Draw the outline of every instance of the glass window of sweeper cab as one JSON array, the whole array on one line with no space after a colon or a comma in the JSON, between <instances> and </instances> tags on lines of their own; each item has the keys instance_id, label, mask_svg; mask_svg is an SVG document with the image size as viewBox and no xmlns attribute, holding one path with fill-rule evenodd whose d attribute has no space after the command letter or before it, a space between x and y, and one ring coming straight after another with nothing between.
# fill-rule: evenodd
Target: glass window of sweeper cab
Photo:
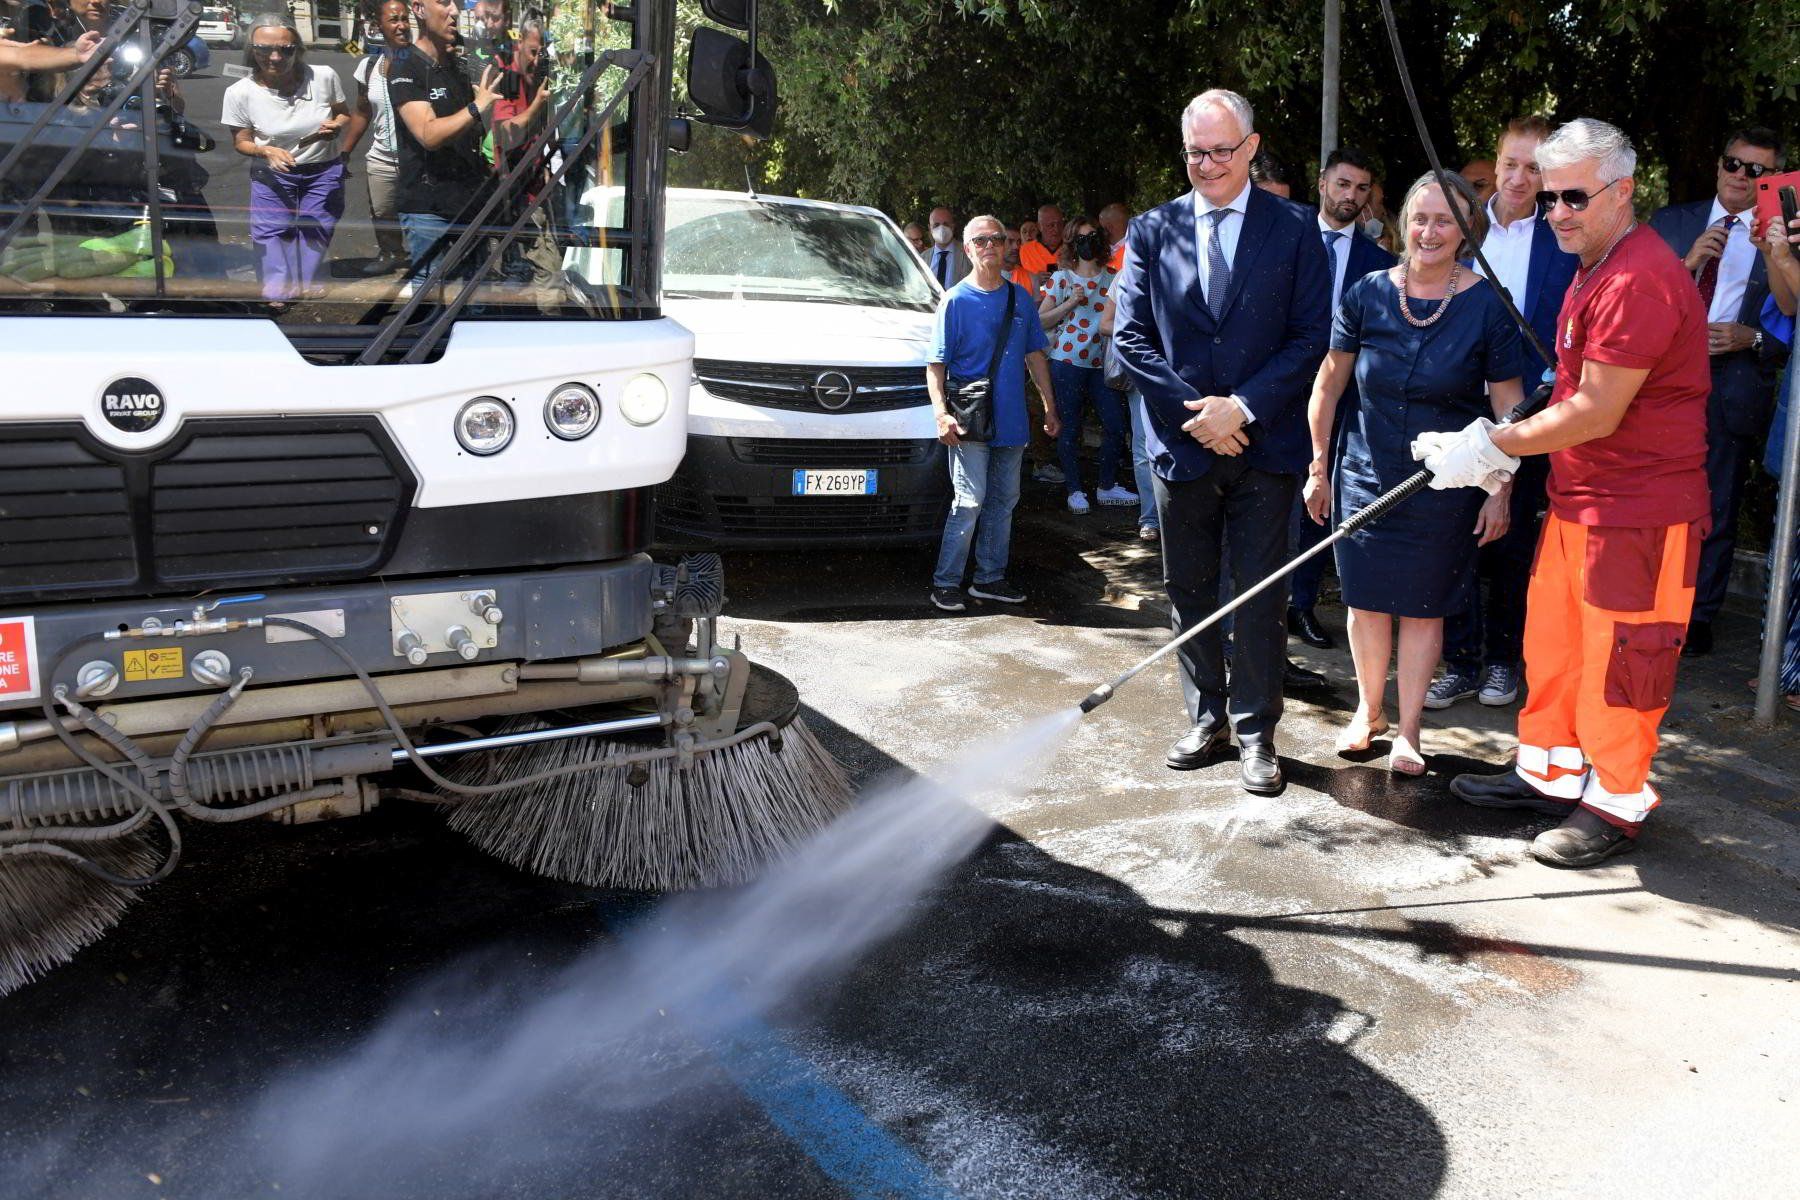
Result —
<instances>
[{"instance_id":1,"label":"glass window of sweeper cab","mask_svg":"<svg viewBox=\"0 0 1800 1200\"><path fill-rule=\"evenodd\" d=\"M633 49L634 30L603 0L488 0L467 14L458 0L364 0L381 35L362 56L307 39L281 0L248 0L232 23L185 31L166 18L187 13L172 0L153 0L149 18L128 29L125 8L104 0L71 0L63 16L47 12L40 45L0 59L0 159L12 157L0 176L0 312L104 313L150 309L267 314L286 321L346 325L374 322L417 289L435 303L447 282L479 278L468 314L474 317L627 315L636 306L625 219L649 206L615 205L620 225L596 226L604 194L645 186L631 151L634 102L624 65L608 61L589 70L606 51ZM96 44L113 30L123 39L102 58Z\"/></svg>"}]
</instances>

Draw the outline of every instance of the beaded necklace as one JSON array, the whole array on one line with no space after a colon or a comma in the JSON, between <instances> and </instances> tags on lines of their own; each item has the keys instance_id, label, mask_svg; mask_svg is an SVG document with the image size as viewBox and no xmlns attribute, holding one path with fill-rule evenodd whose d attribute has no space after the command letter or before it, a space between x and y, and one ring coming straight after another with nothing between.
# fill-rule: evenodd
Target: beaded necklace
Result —
<instances>
[{"instance_id":1,"label":"beaded necklace","mask_svg":"<svg viewBox=\"0 0 1800 1200\"><path fill-rule=\"evenodd\" d=\"M1460 263L1454 263L1442 302L1432 315L1423 319L1414 317L1409 307L1407 290L1408 268L1406 262L1403 258L1399 266L1400 278L1400 286L1398 296L1400 313L1409 324L1417 328L1426 328L1438 321L1447 310L1450 302L1457 290L1461 267Z\"/></svg>"}]
</instances>

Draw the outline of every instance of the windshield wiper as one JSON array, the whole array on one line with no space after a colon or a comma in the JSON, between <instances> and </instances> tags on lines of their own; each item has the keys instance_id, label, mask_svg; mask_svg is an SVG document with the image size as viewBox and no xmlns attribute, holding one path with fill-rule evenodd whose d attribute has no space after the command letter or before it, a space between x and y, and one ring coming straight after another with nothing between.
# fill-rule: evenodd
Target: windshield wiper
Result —
<instances>
[{"instance_id":1,"label":"windshield wiper","mask_svg":"<svg viewBox=\"0 0 1800 1200\"><path fill-rule=\"evenodd\" d=\"M0 252L4 250L86 152L102 131L109 129L111 120L133 97L142 94L166 58L190 39L203 11L201 4L192 2L181 9L110 101L92 117L92 121L0 233ZM110 67L112 53L139 28L152 9L152 0L131 0L120 20L109 30L88 60L72 72L54 101L45 106L28 130L0 162L0 183L5 181L18 162L57 115L68 113L71 101L100 69ZM162 277L160 198L156 177L156 118L153 96L144 96L145 107L139 132L145 141L146 172L150 179L151 232L159 291Z\"/></svg>"},{"instance_id":2,"label":"windshield wiper","mask_svg":"<svg viewBox=\"0 0 1800 1200\"><path fill-rule=\"evenodd\" d=\"M450 248L442 254L428 276L414 287L413 295L385 321L382 329L357 359L360 366L380 363L414 312L462 265L485 235L485 223L536 164L553 135L589 95L601 72L610 66L628 67L628 75L608 104L588 122L588 128L573 152L567 152L534 199L529 200L506 230L495 239L481 267L465 280L452 302L443 305L400 360L404 364L418 364L427 360L489 272L495 267L531 217L541 209L610 121L613 113L650 70L655 56L640 50L615 50L602 53L586 70L568 100L533 138Z\"/></svg>"}]
</instances>

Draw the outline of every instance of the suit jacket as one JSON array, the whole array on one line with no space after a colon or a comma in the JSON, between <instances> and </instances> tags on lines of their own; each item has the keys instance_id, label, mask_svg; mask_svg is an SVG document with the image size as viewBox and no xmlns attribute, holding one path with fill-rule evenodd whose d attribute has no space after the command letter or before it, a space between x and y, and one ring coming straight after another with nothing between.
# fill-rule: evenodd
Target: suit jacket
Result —
<instances>
[{"instance_id":1,"label":"suit jacket","mask_svg":"<svg viewBox=\"0 0 1800 1200\"><path fill-rule=\"evenodd\" d=\"M947 286L952 286L972 272L972 263L963 247L960 243L953 243L949 249L952 261L952 277ZM926 267L934 279L938 278L934 265L937 259L937 247L933 245L927 247L923 256Z\"/></svg>"},{"instance_id":2,"label":"suit jacket","mask_svg":"<svg viewBox=\"0 0 1800 1200\"><path fill-rule=\"evenodd\" d=\"M1735 437L1757 437L1764 428L1773 396L1771 374L1755 353L1746 351L1711 357L1713 387L1708 419L1719 421ZM1650 225L1678 256L1685 256L1707 225L1713 202L1711 199L1664 207L1651 216ZM1747 278L1744 297L1735 320L1754 329L1760 329L1762 303L1768 294L1766 264L1758 252Z\"/></svg>"},{"instance_id":3,"label":"suit jacket","mask_svg":"<svg viewBox=\"0 0 1800 1200\"><path fill-rule=\"evenodd\" d=\"M1550 363L1542 362L1528 340L1524 342L1525 356L1534 373L1522 379L1524 391L1528 396L1541 381L1542 371L1553 366L1557 349L1557 321L1567 292L1579 264L1579 256L1561 250L1546 216L1540 211L1534 220L1527 276L1523 297L1514 297L1515 305L1553 358Z\"/></svg>"},{"instance_id":4,"label":"suit jacket","mask_svg":"<svg viewBox=\"0 0 1800 1200\"><path fill-rule=\"evenodd\" d=\"M1370 273L1390 269L1397 263L1398 259L1359 229L1353 227L1353 235L1349 244L1344 286L1346 291L1354 283Z\"/></svg>"},{"instance_id":5,"label":"suit jacket","mask_svg":"<svg viewBox=\"0 0 1800 1200\"><path fill-rule=\"evenodd\" d=\"M1145 444L1158 474L1174 482L1204 476L1216 456L1180 428L1193 415L1183 402L1213 395L1240 395L1256 419L1247 426L1249 465L1270 472L1299 473L1311 458L1305 411L1312 380L1327 347L1330 323L1331 268L1320 238L1314 211L1253 187L1249 191L1221 318L1215 321L1206 307L1199 261L1194 198L1191 192L1133 219L1117 290L1116 350L1119 361L1143 396L1149 418Z\"/></svg>"}]
</instances>

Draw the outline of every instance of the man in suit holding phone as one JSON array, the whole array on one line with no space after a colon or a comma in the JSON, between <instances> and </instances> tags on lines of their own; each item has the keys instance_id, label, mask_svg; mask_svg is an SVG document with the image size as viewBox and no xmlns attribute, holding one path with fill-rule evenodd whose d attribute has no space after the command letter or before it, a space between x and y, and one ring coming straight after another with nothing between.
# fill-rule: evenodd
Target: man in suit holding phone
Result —
<instances>
[{"instance_id":1,"label":"man in suit holding phone","mask_svg":"<svg viewBox=\"0 0 1800 1200\"><path fill-rule=\"evenodd\" d=\"M1650 225L1680 257L1698 286L1707 316L1713 387L1709 398L1707 475L1712 502L1712 529L1703 546L1686 654L1705 654L1712 648L1712 624L1723 604L1731 571L1737 519L1744 484L1768 426L1774 382L1761 360L1760 310L1768 293L1766 265L1750 239L1757 178L1780 169L1785 154L1779 136L1767 128L1750 127L1729 134L1717 165L1715 198L1665 207L1651 216Z\"/></svg>"},{"instance_id":2,"label":"man in suit holding phone","mask_svg":"<svg viewBox=\"0 0 1800 1200\"><path fill-rule=\"evenodd\" d=\"M1240 596L1283 565L1299 479L1311 456L1304 405L1313 375L1327 347L1332 273L1312 212L1251 185L1250 163L1260 147L1250 104L1236 93L1215 89L1194 97L1181 117L1182 155L1194 190L1133 220L1117 288L1116 354L1144 400L1173 626L1183 631L1216 609L1224 548ZM1174 770L1203 767L1237 732L1241 783L1254 794L1275 794L1284 783L1273 737L1283 710L1285 589L1276 586L1247 602L1234 616L1232 660L1228 687L1220 631L1212 630L1181 647L1179 667L1191 730L1172 745L1166 760Z\"/></svg>"}]
</instances>

